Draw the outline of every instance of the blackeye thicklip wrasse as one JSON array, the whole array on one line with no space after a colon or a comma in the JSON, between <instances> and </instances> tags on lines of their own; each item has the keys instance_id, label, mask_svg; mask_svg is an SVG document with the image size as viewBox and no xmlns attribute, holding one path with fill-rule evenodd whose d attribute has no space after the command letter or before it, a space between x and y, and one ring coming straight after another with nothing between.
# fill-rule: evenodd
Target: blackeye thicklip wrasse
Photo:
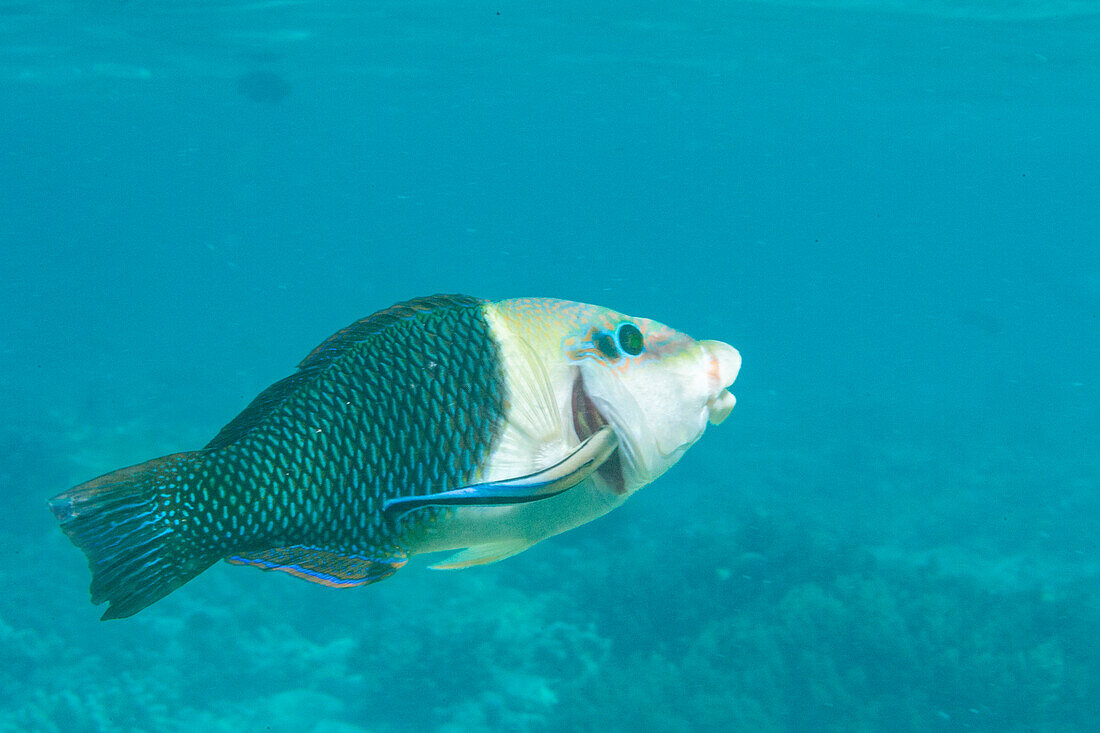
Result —
<instances>
[{"instance_id":1,"label":"blackeye thicklip wrasse","mask_svg":"<svg viewBox=\"0 0 1100 733\"><path fill-rule=\"evenodd\" d=\"M721 341L697 341L658 322L583 303L541 298L489 301L461 295L439 295L406 301L350 324L319 344L290 375L267 388L201 450L173 454L105 474L52 498L48 503L66 535L86 554L92 574L91 601L109 604L102 619L130 617L221 560L284 573L335 588L364 585L389 577L414 554L453 551L434 568L455 569L498 561L610 511L670 468L705 431L726 418L736 402L729 390L740 368L740 353Z\"/></svg>"}]
</instances>

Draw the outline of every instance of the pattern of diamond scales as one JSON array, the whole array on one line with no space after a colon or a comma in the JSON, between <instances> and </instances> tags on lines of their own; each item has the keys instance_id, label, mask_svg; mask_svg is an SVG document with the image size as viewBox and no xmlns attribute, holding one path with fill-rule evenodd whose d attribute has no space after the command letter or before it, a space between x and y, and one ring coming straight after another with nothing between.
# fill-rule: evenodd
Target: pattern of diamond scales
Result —
<instances>
[{"instance_id":1,"label":"pattern of diamond scales","mask_svg":"<svg viewBox=\"0 0 1100 733\"><path fill-rule=\"evenodd\" d=\"M403 555L402 539L413 523L431 522L438 510L422 510L392 525L382 517L382 505L389 498L438 492L470 483L490 452L503 424L505 393L499 350L481 310L483 301L465 296L432 296L403 303L367 317L334 334L308 355L295 374L269 387L207 446L206 470L179 497L181 528L198 553L224 555L301 545L377 558Z\"/></svg>"}]
</instances>

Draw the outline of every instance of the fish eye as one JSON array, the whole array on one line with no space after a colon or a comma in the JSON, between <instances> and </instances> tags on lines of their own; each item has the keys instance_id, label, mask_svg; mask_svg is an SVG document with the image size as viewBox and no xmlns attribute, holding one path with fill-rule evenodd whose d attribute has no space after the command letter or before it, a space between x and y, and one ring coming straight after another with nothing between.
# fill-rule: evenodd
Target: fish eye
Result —
<instances>
[{"instance_id":1,"label":"fish eye","mask_svg":"<svg viewBox=\"0 0 1100 733\"><path fill-rule=\"evenodd\" d=\"M597 350L606 358L613 361L619 358L620 354L614 340L610 334L602 332L594 336L593 343Z\"/></svg>"},{"instance_id":2,"label":"fish eye","mask_svg":"<svg viewBox=\"0 0 1100 733\"><path fill-rule=\"evenodd\" d=\"M619 328L616 335L619 345L623 352L631 356L637 356L641 354L645 348L644 343L644 338L640 330L633 323L624 323Z\"/></svg>"}]
</instances>

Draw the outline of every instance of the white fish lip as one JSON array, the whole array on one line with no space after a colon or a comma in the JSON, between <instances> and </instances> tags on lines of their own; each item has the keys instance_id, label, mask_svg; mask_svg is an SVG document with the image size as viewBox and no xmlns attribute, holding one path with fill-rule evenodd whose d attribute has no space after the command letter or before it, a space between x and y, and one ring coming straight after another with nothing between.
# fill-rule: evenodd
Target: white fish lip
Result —
<instances>
[{"instance_id":1,"label":"white fish lip","mask_svg":"<svg viewBox=\"0 0 1100 733\"><path fill-rule=\"evenodd\" d=\"M708 358L707 369L712 395L707 402L708 420L711 424L718 425L728 417L736 402L734 395L728 391L738 375L741 365L741 358L738 351L726 343L710 340L699 341L699 343Z\"/></svg>"},{"instance_id":2,"label":"white fish lip","mask_svg":"<svg viewBox=\"0 0 1100 733\"><path fill-rule=\"evenodd\" d=\"M726 419L732 410L736 402L734 395L727 390L723 390L716 396L707 401L708 417L709 423L713 425L719 425Z\"/></svg>"}]
</instances>

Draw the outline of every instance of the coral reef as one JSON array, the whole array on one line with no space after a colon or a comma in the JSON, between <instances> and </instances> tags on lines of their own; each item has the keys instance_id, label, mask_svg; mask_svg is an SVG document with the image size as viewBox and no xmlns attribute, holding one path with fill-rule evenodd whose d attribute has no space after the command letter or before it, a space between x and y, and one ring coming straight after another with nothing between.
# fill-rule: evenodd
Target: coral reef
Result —
<instances>
[{"instance_id":1,"label":"coral reef","mask_svg":"<svg viewBox=\"0 0 1100 733\"><path fill-rule=\"evenodd\" d=\"M86 601L84 562L43 515L0 527L1 578L6 590L0 614L0 731L306 731L314 733L600 730L692 731L697 730L1089 730L1100 698L1100 584L1095 564L1072 552L1075 541L1040 536L1061 512L1087 507L1095 469L1086 462L992 456L950 468L962 489L953 506L943 493L930 498L931 514L905 515L935 470L922 451L880 448L876 460L822 456L835 470L818 474L833 481L860 462L869 476L843 501L814 505L803 500L822 484L777 492L772 466L810 463L812 458L738 459L758 473L741 477L746 489L715 512L699 512L691 499L715 491L709 480L676 486L676 505L656 487L610 517L497 565L461 573L429 573L420 561L369 589L337 592L274 575L220 565L133 620L103 624ZM1002 535L995 528L943 530L920 547L918 526L978 505L981 492L1028 494L1050 472L1072 489ZM44 433L36 440L6 436L16 458L5 465L5 493L13 495L39 475L56 477L87 468L50 464L44 445L66 445L62 436ZM870 532L838 509L868 498L889 475L891 495L877 497L876 515L893 523ZM87 464L91 437L82 433L69 454Z\"/></svg>"}]
</instances>

